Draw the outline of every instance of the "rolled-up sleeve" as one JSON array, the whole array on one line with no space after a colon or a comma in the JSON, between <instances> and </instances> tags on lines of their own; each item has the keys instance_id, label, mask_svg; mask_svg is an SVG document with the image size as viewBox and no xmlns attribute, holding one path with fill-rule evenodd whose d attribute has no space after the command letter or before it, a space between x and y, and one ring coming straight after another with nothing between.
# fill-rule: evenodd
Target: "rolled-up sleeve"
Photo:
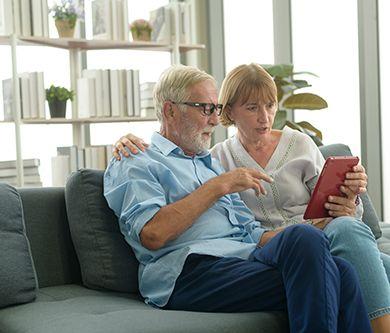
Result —
<instances>
[{"instance_id":1,"label":"rolled-up sleeve","mask_svg":"<svg viewBox=\"0 0 390 333\"><path fill-rule=\"evenodd\" d=\"M158 181L149 165L139 165L133 161L132 164L128 163L122 165L118 162L107 169L104 180L104 194L109 205L118 217L122 233L133 240L140 243L140 234L145 224L149 222L159 210L159 209L167 204L165 194L161 185Z\"/></svg>"},{"instance_id":2,"label":"rolled-up sleeve","mask_svg":"<svg viewBox=\"0 0 390 333\"><path fill-rule=\"evenodd\" d=\"M140 241L139 236L142 229L148 221L150 221L159 210L159 209L167 204L165 195L162 186L153 179L133 179L132 181L127 183L126 193L123 200L123 205L119 219L120 223L123 223L128 231L130 237L136 241Z\"/></svg>"}]
</instances>

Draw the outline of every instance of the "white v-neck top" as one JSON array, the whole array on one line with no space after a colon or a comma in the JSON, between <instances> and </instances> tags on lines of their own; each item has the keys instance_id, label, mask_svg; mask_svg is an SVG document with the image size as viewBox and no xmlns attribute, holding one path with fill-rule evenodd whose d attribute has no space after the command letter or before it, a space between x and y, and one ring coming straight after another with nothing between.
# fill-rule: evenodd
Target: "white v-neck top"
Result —
<instances>
[{"instance_id":1,"label":"white v-neck top","mask_svg":"<svg viewBox=\"0 0 390 333\"><path fill-rule=\"evenodd\" d=\"M261 221L264 227L273 228L304 222L303 216L313 190L324 163L324 159L318 148L309 136L286 126L282 132L281 139L264 169L249 155L236 136L230 138L221 143L216 144L211 151L212 156L219 160L226 171L241 167L253 168L269 175L274 179L274 183L261 182L267 191L266 195L256 196L254 190L250 189L239 193L242 199L254 214L257 220ZM360 218L362 214L362 205L360 205L356 215Z\"/></svg>"}]
</instances>

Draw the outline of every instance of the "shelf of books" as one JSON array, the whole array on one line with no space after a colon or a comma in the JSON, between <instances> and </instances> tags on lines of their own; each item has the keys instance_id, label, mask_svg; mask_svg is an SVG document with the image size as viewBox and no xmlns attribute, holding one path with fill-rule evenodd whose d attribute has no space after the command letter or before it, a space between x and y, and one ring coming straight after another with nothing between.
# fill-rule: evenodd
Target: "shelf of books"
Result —
<instances>
[{"instance_id":1,"label":"shelf of books","mask_svg":"<svg viewBox=\"0 0 390 333\"><path fill-rule=\"evenodd\" d=\"M39 172L40 160L38 159L24 159L23 162L24 186L27 187L38 187L42 186L42 184ZM0 182L9 183L10 185L17 186L17 172L16 161L0 161Z\"/></svg>"},{"instance_id":2,"label":"shelf of books","mask_svg":"<svg viewBox=\"0 0 390 333\"><path fill-rule=\"evenodd\" d=\"M126 0L94 0L85 2L85 12L90 12L90 18L76 28L75 38L55 38L49 27L48 0L0 0L0 26L0 45L11 46L12 77L0 77L0 86L2 98L3 119L0 124L11 123L15 124L16 160L0 163L0 181L7 181L13 184L38 186L42 183L38 174L39 159L22 160L21 132L20 125L48 124L71 124L73 132L73 147L58 147L56 156L52 158L53 185L64 186L66 175L80 167L104 169L111 155L112 147L108 145L102 146L89 146L90 137L89 125L94 123L147 122L157 121L153 100L153 89L156 82L140 82L140 72L144 68L98 69L88 68L85 53L90 50L108 50L119 49L124 50L170 52L172 65L180 63L182 52L205 50L205 45L198 43L196 24L197 10L198 6L195 0L183 2L176 0L159 8L152 8L149 21L151 28L150 41L130 40L128 9L135 2ZM62 49L69 51L70 89L75 93L71 109L65 110L65 117L58 118L49 110L45 90L50 84L44 80L44 71L17 72L17 46L45 46ZM87 36L86 40L79 36Z\"/></svg>"}]
</instances>

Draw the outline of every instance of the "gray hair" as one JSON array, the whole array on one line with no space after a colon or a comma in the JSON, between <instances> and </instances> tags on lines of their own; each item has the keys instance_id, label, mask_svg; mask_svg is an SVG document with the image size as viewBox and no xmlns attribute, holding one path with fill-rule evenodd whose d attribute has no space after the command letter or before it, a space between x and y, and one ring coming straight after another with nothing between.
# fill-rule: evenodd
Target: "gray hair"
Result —
<instances>
[{"instance_id":1,"label":"gray hair","mask_svg":"<svg viewBox=\"0 0 390 333\"><path fill-rule=\"evenodd\" d=\"M165 101L169 101L178 102L176 103L184 102L190 98L190 94L188 88L198 83L205 81L211 81L216 85L215 79L210 75L203 71L195 67L180 65L173 65L164 71L161 75L158 82L156 84L153 93L153 99L157 117L161 123L162 121L162 109Z\"/></svg>"}]
</instances>

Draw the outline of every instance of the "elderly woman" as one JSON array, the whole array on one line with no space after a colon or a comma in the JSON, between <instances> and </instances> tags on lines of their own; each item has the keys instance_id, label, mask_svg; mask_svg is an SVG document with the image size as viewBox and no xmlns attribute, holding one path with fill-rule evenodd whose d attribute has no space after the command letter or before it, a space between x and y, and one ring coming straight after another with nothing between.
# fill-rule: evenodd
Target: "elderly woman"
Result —
<instances>
[{"instance_id":1,"label":"elderly woman","mask_svg":"<svg viewBox=\"0 0 390 333\"><path fill-rule=\"evenodd\" d=\"M266 194L258 195L252 190L241 192L240 196L264 227L268 227L269 231L262 236L271 238L288 225L309 222L303 220L303 215L325 160L319 150L310 138L304 134L286 127L282 131L272 129L277 107L277 90L272 77L260 66L256 64L238 66L227 75L222 84L219 101L223 106L219 121L225 126L236 126L237 134L221 143L216 144L211 150L212 156L218 159L227 171L240 167L252 168L272 177L275 182L262 184ZM347 174L345 185L340 188L346 197L331 197L326 205L332 218L309 221L324 231L330 241L332 255L341 257L349 261L357 271L371 322L374 332L390 332L390 287L385 267L390 271L390 259L378 251L375 239L370 229L360 220L363 212L362 202L355 206L356 194L366 189L366 177L363 166L355 166L353 172ZM129 155L125 148L126 145L133 153L137 153L136 146L143 151L147 145L143 141L129 133L116 143L115 156L120 160L119 150L125 157Z\"/></svg>"}]
</instances>

